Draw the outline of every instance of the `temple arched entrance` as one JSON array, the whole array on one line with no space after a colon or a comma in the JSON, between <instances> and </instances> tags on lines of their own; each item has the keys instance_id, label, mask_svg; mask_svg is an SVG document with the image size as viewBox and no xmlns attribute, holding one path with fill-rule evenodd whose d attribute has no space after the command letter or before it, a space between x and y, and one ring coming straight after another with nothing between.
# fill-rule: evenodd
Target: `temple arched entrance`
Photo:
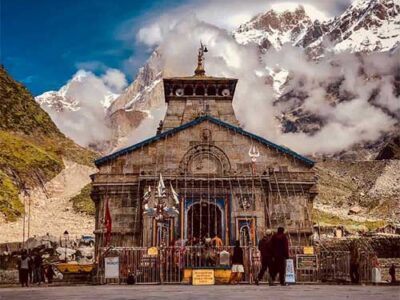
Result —
<instances>
[{"instance_id":1,"label":"temple arched entrance","mask_svg":"<svg viewBox=\"0 0 400 300\"><path fill-rule=\"evenodd\" d=\"M185 232L186 238L193 242L192 237L198 241L203 238L209 237L213 237L216 235L221 238L225 237L224 236L224 229L223 214L219 206L211 202L205 201L195 203L188 208L186 215L186 222L187 226Z\"/></svg>"}]
</instances>

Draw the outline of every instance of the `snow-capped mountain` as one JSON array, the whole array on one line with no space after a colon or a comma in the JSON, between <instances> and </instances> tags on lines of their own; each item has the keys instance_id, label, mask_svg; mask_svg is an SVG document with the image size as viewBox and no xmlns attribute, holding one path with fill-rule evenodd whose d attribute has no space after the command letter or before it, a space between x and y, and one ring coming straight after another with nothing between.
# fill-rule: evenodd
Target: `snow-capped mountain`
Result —
<instances>
[{"instance_id":1,"label":"snow-capped mountain","mask_svg":"<svg viewBox=\"0 0 400 300\"><path fill-rule=\"evenodd\" d=\"M271 48L280 49L283 44L287 43L304 48L308 48L310 52L325 51L341 52L345 51L356 52L389 51L399 45L400 41L400 2L395 0L357 0L348 7L343 14L332 19L323 21L319 20L312 21L302 6L293 11L278 13L272 10L258 15L240 27L232 33L239 43L246 44L251 42L259 45L264 51Z\"/></svg>"},{"instance_id":2,"label":"snow-capped mountain","mask_svg":"<svg viewBox=\"0 0 400 300\"><path fill-rule=\"evenodd\" d=\"M309 27L303 38L296 42L298 46L306 47L316 54L320 54L324 49L329 48L335 52L340 52L347 51L354 52L389 51L399 45L400 37L400 1L392 0L357 0L340 16L328 21L322 23L318 22Z\"/></svg>"},{"instance_id":3,"label":"snow-capped mountain","mask_svg":"<svg viewBox=\"0 0 400 300\"><path fill-rule=\"evenodd\" d=\"M111 115L120 110L129 111L137 110L144 111L148 110L156 106L160 106L164 103L161 100L163 96L162 83L162 76L163 70L161 56L158 50L155 50L150 57L144 66L140 68L135 80L111 105L108 112Z\"/></svg>"},{"instance_id":4,"label":"snow-capped mountain","mask_svg":"<svg viewBox=\"0 0 400 300\"><path fill-rule=\"evenodd\" d=\"M303 7L299 6L293 11L285 11L280 13L273 10L260 14L256 16L248 22L242 25L236 30L232 34L238 42L242 44L255 43L259 45L262 50L267 50L272 47L275 49L279 50L284 43L296 44L298 41L312 24L312 20L306 13Z\"/></svg>"},{"instance_id":5,"label":"snow-capped mountain","mask_svg":"<svg viewBox=\"0 0 400 300\"><path fill-rule=\"evenodd\" d=\"M353 52L378 52L393 51L400 46L400 1L386 0L357 0L341 15L329 20L312 20L301 5L293 11L287 11L279 13L273 10L258 15L248 22L240 26L233 34L237 41L242 44L254 43L260 46L262 52L272 49L279 50L285 44L290 44L294 46L304 48L306 52L313 59L317 59L329 52L339 53L344 51ZM288 71L275 65L271 67L266 65L267 72L271 78L271 83L277 96L282 95L282 88L285 84L289 75Z\"/></svg>"},{"instance_id":6,"label":"snow-capped mountain","mask_svg":"<svg viewBox=\"0 0 400 300\"><path fill-rule=\"evenodd\" d=\"M94 101L98 101L106 110L112 103L119 95L119 94L112 92L110 88L100 82L100 80L91 73L80 69L68 82L57 91L48 91L34 98L41 106L41 107L47 111L51 110L56 112L71 111L77 111L81 109L82 101L82 90L87 90L89 85L92 93L92 87L95 87L94 91L96 95L93 95Z\"/></svg>"},{"instance_id":7,"label":"snow-capped mountain","mask_svg":"<svg viewBox=\"0 0 400 300\"><path fill-rule=\"evenodd\" d=\"M117 82L118 78L109 76L112 74L119 74L119 71L111 71L107 76L99 77L91 72L80 70L66 84L57 91L49 91L34 98L40 105L50 116L53 121L62 132L69 137L82 146L90 147L96 150L102 151L104 147L108 147L108 142L110 139L110 129L106 118L107 110L111 104L119 95L113 88Z\"/></svg>"}]
</instances>

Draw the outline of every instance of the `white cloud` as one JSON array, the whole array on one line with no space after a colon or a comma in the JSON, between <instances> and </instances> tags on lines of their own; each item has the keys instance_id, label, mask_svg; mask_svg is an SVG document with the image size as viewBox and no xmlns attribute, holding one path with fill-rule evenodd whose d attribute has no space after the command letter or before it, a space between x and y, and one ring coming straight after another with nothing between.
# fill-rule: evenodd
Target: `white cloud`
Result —
<instances>
[{"instance_id":1,"label":"white cloud","mask_svg":"<svg viewBox=\"0 0 400 300\"><path fill-rule=\"evenodd\" d=\"M158 23L154 23L146 27L144 27L139 30L137 36L138 40L139 40L143 43L149 46L154 46L162 42L162 34L160 25Z\"/></svg>"},{"instance_id":2,"label":"white cloud","mask_svg":"<svg viewBox=\"0 0 400 300\"><path fill-rule=\"evenodd\" d=\"M106 86L108 86L113 91L117 93L121 93L123 89L127 86L128 83L124 73L116 69L108 69L105 74L101 76L101 78Z\"/></svg>"},{"instance_id":3,"label":"white cloud","mask_svg":"<svg viewBox=\"0 0 400 300\"><path fill-rule=\"evenodd\" d=\"M120 92L126 86L127 82L125 76L120 71L113 69L109 69L101 76L97 76L92 72L80 69L76 72L71 80L57 92L66 101L66 105L76 102L79 109L74 111L66 109L60 112L54 107L42 106L50 115L52 119L60 130L79 144L83 146L87 146L92 143L100 143L110 140L110 136L111 132L105 122L106 111L105 109L116 96L115 92Z\"/></svg>"}]
</instances>

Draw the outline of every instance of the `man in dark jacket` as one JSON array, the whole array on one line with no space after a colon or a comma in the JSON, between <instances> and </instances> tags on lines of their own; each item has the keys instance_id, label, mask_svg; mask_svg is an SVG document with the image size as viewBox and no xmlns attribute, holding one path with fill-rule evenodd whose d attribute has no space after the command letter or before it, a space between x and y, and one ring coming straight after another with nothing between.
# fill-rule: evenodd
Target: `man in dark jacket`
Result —
<instances>
[{"instance_id":1,"label":"man in dark jacket","mask_svg":"<svg viewBox=\"0 0 400 300\"><path fill-rule=\"evenodd\" d=\"M274 266L273 268L274 272L273 281L279 272L279 280L281 285L285 285L286 260L289 256L288 240L284 232L284 227L279 227L276 234L272 235L271 243L274 262Z\"/></svg>"},{"instance_id":2,"label":"man in dark jacket","mask_svg":"<svg viewBox=\"0 0 400 300\"><path fill-rule=\"evenodd\" d=\"M42 277L42 267L43 261L41 256L40 253L37 252L34 257L33 262L33 266L34 282L40 285L43 280Z\"/></svg>"},{"instance_id":3,"label":"man in dark jacket","mask_svg":"<svg viewBox=\"0 0 400 300\"><path fill-rule=\"evenodd\" d=\"M268 269L269 273L269 283L271 286L273 282L272 280L274 275L273 268L273 263L272 242L271 244L272 236L272 232L269 228L265 233L264 237L259 241L258 248L260 252L261 256L261 261L262 265L259 273L258 276L255 281L255 284L258 285L260 280L262 279L266 270Z\"/></svg>"}]
</instances>

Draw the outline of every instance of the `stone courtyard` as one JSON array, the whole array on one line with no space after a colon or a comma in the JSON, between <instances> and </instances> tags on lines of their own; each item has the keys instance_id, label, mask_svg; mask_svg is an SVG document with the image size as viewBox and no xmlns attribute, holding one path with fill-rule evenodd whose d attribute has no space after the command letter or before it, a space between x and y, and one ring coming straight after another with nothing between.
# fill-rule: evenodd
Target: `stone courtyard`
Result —
<instances>
[{"instance_id":1,"label":"stone courtyard","mask_svg":"<svg viewBox=\"0 0 400 300\"><path fill-rule=\"evenodd\" d=\"M396 300L400 299L400 286L350 286L346 285L342 286L330 285L300 285L283 287L279 286L269 287L264 285L258 286L238 285L240 286L209 286L201 287L189 286L167 285L162 286L156 285L128 286L108 285L106 286L79 286L59 287L5 288L0 290L0 300L14 300L37 299L45 300L50 299L72 299L76 300L85 299L94 299L99 300L106 299L110 300L141 299L189 299L193 300L200 299L277 299L284 300L288 299L307 300L319 299L334 300L350 299L355 300Z\"/></svg>"}]
</instances>

